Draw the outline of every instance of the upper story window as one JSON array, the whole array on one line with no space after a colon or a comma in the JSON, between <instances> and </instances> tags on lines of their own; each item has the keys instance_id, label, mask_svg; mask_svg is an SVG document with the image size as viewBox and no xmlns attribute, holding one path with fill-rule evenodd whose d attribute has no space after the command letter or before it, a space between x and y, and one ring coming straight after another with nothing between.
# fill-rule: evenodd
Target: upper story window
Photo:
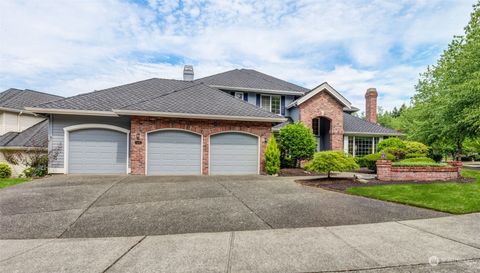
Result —
<instances>
[{"instance_id":1,"label":"upper story window","mask_svg":"<svg viewBox=\"0 0 480 273\"><path fill-rule=\"evenodd\" d=\"M273 96L265 95L261 95L261 105L260 105L262 108L275 114L280 114L280 100L281 100L280 96Z\"/></svg>"},{"instance_id":2,"label":"upper story window","mask_svg":"<svg viewBox=\"0 0 480 273\"><path fill-rule=\"evenodd\" d=\"M234 96L239 99L244 100L244 93L242 92L235 92Z\"/></svg>"}]
</instances>

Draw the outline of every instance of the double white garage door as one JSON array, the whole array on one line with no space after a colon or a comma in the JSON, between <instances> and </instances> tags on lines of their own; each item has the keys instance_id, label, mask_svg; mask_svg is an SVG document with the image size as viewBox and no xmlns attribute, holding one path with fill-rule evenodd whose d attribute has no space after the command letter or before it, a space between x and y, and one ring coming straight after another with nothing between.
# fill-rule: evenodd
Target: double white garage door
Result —
<instances>
[{"instance_id":1,"label":"double white garage door","mask_svg":"<svg viewBox=\"0 0 480 273\"><path fill-rule=\"evenodd\" d=\"M68 169L69 173L125 173L127 169L127 159L128 155L127 134L117 131L102 129L85 129L70 133L69 140ZM176 130L163 130L147 133L146 154L146 175L202 175L203 157L203 145L202 136L191 132ZM210 174L258 174L259 168L259 145L257 137L248 134L233 132L212 135L209 140L209 158Z\"/></svg>"}]
</instances>

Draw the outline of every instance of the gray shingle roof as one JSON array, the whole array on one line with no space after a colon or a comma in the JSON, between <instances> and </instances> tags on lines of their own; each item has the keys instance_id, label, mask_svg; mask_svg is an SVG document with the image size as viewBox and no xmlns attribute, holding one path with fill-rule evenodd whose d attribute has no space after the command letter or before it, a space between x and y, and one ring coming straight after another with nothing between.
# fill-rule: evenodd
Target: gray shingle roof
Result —
<instances>
[{"instance_id":1,"label":"gray shingle roof","mask_svg":"<svg viewBox=\"0 0 480 273\"><path fill-rule=\"evenodd\" d=\"M364 134L387 135L403 135L396 131L365 120L354 116L348 113L344 113L344 124L343 126L345 134Z\"/></svg>"},{"instance_id":2,"label":"gray shingle roof","mask_svg":"<svg viewBox=\"0 0 480 273\"><path fill-rule=\"evenodd\" d=\"M0 107L5 108L19 110L24 110L24 107L31 107L40 104L57 100L64 97L26 89L27 90L22 90L11 88L0 93Z\"/></svg>"},{"instance_id":3,"label":"gray shingle roof","mask_svg":"<svg viewBox=\"0 0 480 273\"><path fill-rule=\"evenodd\" d=\"M212 115L252 117L271 118L282 118L279 116L271 113L244 101L233 97L225 92L210 87L202 83L189 84L185 87L170 93L161 95L154 98L150 98L137 103L122 107L121 110L145 111L173 113L180 113L200 115Z\"/></svg>"},{"instance_id":4,"label":"gray shingle roof","mask_svg":"<svg viewBox=\"0 0 480 273\"><path fill-rule=\"evenodd\" d=\"M0 148L4 147L8 147L41 148L47 148L48 144L48 120L45 120L28 128L21 132L10 132L0 136Z\"/></svg>"},{"instance_id":5,"label":"gray shingle roof","mask_svg":"<svg viewBox=\"0 0 480 273\"><path fill-rule=\"evenodd\" d=\"M303 93L308 91L308 89L294 84L251 69L236 69L194 80L197 82L202 82L208 85L235 87L243 88L262 89L268 90L291 91L301 92Z\"/></svg>"},{"instance_id":6,"label":"gray shingle roof","mask_svg":"<svg viewBox=\"0 0 480 273\"><path fill-rule=\"evenodd\" d=\"M38 108L57 109L86 110L97 111L110 111L113 109L119 109L127 105L136 103L165 94L172 92L180 88L192 85L194 83L185 81L153 78L151 79L145 80L124 85L82 94L45 104L37 105Z\"/></svg>"}]
</instances>

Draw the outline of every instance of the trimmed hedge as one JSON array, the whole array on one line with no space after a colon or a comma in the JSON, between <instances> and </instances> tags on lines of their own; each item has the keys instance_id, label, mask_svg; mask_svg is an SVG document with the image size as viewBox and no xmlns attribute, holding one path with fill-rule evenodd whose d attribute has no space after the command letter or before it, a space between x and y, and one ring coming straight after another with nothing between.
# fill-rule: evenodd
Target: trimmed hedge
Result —
<instances>
[{"instance_id":1,"label":"trimmed hedge","mask_svg":"<svg viewBox=\"0 0 480 273\"><path fill-rule=\"evenodd\" d=\"M449 165L445 163L427 162L406 162L400 161L402 162L396 162L392 163L392 166L397 167L444 167Z\"/></svg>"},{"instance_id":2,"label":"trimmed hedge","mask_svg":"<svg viewBox=\"0 0 480 273\"><path fill-rule=\"evenodd\" d=\"M405 159L399 162L407 163L418 162L432 163L434 163L436 162L432 159L427 157L418 157L414 158L411 158Z\"/></svg>"},{"instance_id":3,"label":"trimmed hedge","mask_svg":"<svg viewBox=\"0 0 480 273\"><path fill-rule=\"evenodd\" d=\"M376 171L376 161L382 159L382 153L378 152L380 153L370 154L363 157L358 161L360 166L367 167L368 169ZM385 153L385 159L388 160L394 160L395 158L395 156L391 154L387 153Z\"/></svg>"}]
</instances>

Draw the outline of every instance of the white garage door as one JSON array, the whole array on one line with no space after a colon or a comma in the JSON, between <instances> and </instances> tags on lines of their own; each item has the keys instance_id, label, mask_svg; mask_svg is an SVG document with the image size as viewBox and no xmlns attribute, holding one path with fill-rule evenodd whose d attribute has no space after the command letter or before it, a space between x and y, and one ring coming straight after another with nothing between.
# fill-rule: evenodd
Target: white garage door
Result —
<instances>
[{"instance_id":1,"label":"white garage door","mask_svg":"<svg viewBox=\"0 0 480 273\"><path fill-rule=\"evenodd\" d=\"M148 134L147 163L147 175L201 175L201 136L190 132L173 130L166 130L164 131L159 131Z\"/></svg>"},{"instance_id":2,"label":"white garage door","mask_svg":"<svg viewBox=\"0 0 480 273\"><path fill-rule=\"evenodd\" d=\"M210 137L210 174L258 174L259 165L258 158L258 137L247 134L237 133L222 133Z\"/></svg>"},{"instance_id":3,"label":"white garage door","mask_svg":"<svg viewBox=\"0 0 480 273\"><path fill-rule=\"evenodd\" d=\"M126 174L127 170L127 135L126 133L105 129L85 129L69 132L68 157L68 173Z\"/></svg>"}]
</instances>

